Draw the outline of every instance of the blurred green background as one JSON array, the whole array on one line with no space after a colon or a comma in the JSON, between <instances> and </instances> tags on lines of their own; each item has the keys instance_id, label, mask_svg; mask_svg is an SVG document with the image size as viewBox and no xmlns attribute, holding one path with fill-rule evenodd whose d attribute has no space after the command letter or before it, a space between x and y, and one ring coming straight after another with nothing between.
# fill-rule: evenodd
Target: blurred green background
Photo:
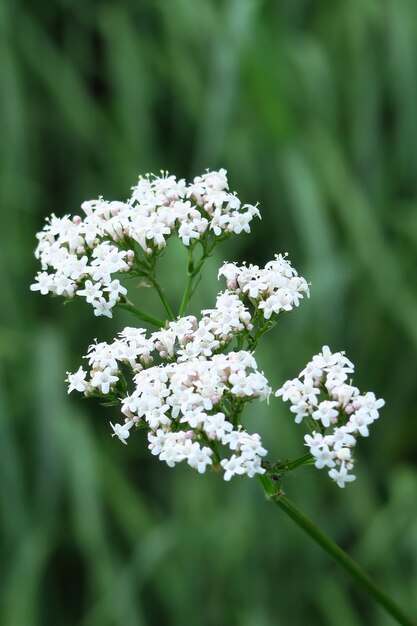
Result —
<instances>
[{"instance_id":1,"label":"blurred green background","mask_svg":"<svg viewBox=\"0 0 417 626\"><path fill-rule=\"evenodd\" d=\"M312 284L312 298L283 320L261 346L256 357L275 388L298 372L323 343L346 351L357 366L356 384L387 399L381 419L357 448L357 481L342 492L323 473L310 468L294 472L285 485L288 495L359 560L410 614L417 614L417 431L416 408L417 291L415 278L417 254L417 5L416 0L283 0L276 2L249 0L57 1L50 3L4 0L0 5L0 205L1 209L0 446L2 549L0 623L5 626L128 626L161 624L172 626L387 625L393 623L275 507L266 502L256 481L236 479L229 485L213 474L199 476L186 467L172 470L149 455L144 438L137 434L126 448L110 438L109 419L119 419L116 411L66 394L65 371L76 369L92 338L108 339L133 318L119 314L113 320L93 318L91 308L80 303L69 305L28 292L37 267L33 254L36 233L49 213L78 213L81 201L102 195L108 199L126 199L139 174L163 168L188 179L209 168L227 167L231 186L245 202L260 201L263 218L252 231L225 244L210 262L193 308L211 306L218 289L215 270L224 259L264 263L276 252L288 251L293 264ZM295 426L284 404L271 400L270 406L254 404L246 422L262 434L274 458L302 454L302 428ZM185 264L183 249L173 246L163 271L170 298L178 300ZM143 291L144 307L152 301L150 293Z\"/></svg>"}]
</instances>

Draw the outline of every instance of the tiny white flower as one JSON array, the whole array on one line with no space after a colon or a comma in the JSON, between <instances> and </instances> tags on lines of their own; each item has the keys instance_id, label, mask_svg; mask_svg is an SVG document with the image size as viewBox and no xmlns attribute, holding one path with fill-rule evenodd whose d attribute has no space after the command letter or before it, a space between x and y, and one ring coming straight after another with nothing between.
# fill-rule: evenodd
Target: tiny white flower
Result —
<instances>
[{"instance_id":1,"label":"tiny white flower","mask_svg":"<svg viewBox=\"0 0 417 626\"><path fill-rule=\"evenodd\" d=\"M230 481L234 475L241 475L245 473L245 469L243 465L243 458L233 454L230 459L224 459L221 461L221 465L225 471L224 476L224 481Z\"/></svg>"},{"instance_id":2,"label":"tiny white flower","mask_svg":"<svg viewBox=\"0 0 417 626\"><path fill-rule=\"evenodd\" d=\"M104 316L112 318L112 310L114 303L106 301L104 297L101 297L97 300L93 300L94 312L94 316Z\"/></svg>"},{"instance_id":3,"label":"tiny white flower","mask_svg":"<svg viewBox=\"0 0 417 626\"><path fill-rule=\"evenodd\" d=\"M211 457L213 453L211 449L207 447L201 448L197 442L192 445L192 453L188 456L187 461L190 466L195 469L201 474L206 471L207 466L212 465Z\"/></svg>"},{"instance_id":4,"label":"tiny white flower","mask_svg":"<svg viewBox=\"0 0 417 626\"><path fill-rule=\"evenodd\" d=\"M102 284L100 283L94 283L90 280L86 280L84 287L84 289L77 291L77 295L86 298L87 303L92 303L99 300L102 296L102 288L101 290Z\"/></svg>"},{"instance_id":5,"label":"tiny white flower","mask_svg":"<svg viewBox=\"0 0 417 626\"><path fill-rule=\"evenodd\" d=\"M92 387L99 388L103 394L108 394L111 386L112 386L119 380L118 377L113 374L111 368L108 367L103 370L100 370L94 373L91 383Z\"/></svg>"},{"instance_id":6,"label":"tiny white flower","mask_svg":"<svg viewBox=\"0 0 417 626\"><path fill-rule=\"evenodd\" d=\"M321 422L325 428L329 427L331 423L333 423L336 421L339 414L335 407L337 406L337 402L325 400L321 402L316 410L312 413L312 417L316 420L321 421Z\"/></svg>"},{"instance_id":7,"label":"tiny white flower","mask_svg":"<svg viewBox=\"0 0 417 626\"><path fill-rule=\"evenodd\" d=\"M73 374L67 372L68 376L66 380L69 384L68 390L68 394L75 390L79 392L84 392L88 388L88 384L86 380L87 372L80 366L78 370Z\"/></svg>"},{"instance_id":8,"label":"tiny white flower","mask_svg":"<svg viewBox=\"0 0 417 626\"><path fill-rule=\"evenodd\" d=\"M204 431L205 431L210 439L222 439L226 433L233 430L233 425L227 421L223 413L219 412L214 415L207 415L204 421L203 426Z\"/></svg>"},{"instance_id":9,"label":"tiny white flower","mask_svg":"<svg viewBox=\"0 0 417 626\"><path fill-rule=\"evenodd\" d=\"M329 467L331 468L335 466L334 455L327 445L323 445L319 448L315 447L311 448L311 452L315 459L316 459L315 464L316 468L320 469L324 467Z\"/></svg>"},{"instance_id":10,"label":"tiny white flower","mask_svg":"<svg viewBox=\"0 0 417 626\"><path fill-rule=\"evenodd\" d=\"M344 467L343 463L339 469L334 468L329 471L329 475L337 484L340 488L344 488L346 483L352 482L356 479L356 475L349 474L345 466Z\"/></svg>"},{"instance_id":11,"label":"tiny white flower","mask_svg":"<svg viewBox=\"0 0 417 626\"><path fill-rule=\"evenodd\" d=\"M130 430L134 424L133 419L123 424L114 424L110 422L111 427L114 432L112 437L117 436L120 441L124 444L127 445L126 439L128 439L130 435Z\"/></svg>"},{"instance_id":12,"label":"tiny white flower","mask_svg":"<svg viewBox=\"0 0 417 626\"><path fill-rule=\"evenodd\" d=\"M33 291L40 291L41 294L44 295L55 291L54 279L53 275L46 272L39 272L36 277L36 282L31 285L30 288Z\"/></svg>"}]
</instances>

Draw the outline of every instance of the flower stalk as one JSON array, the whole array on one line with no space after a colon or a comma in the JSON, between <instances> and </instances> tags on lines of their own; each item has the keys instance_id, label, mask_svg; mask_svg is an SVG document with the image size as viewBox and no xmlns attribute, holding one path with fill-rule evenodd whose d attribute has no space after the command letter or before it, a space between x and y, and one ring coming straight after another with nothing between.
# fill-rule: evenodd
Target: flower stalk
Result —
<instances>
[{"instance_id":1,"label":"flower stalk","mask_svg":"<svg viewBox=\"0 0 417 626\"><path fill-rule=\"evenodd\" d=\"M152 284L155 288L158 294L170 321L175 319L175 315L167 298L162 288L156 279L152 277L150 277L151 282Z\"/></svg>"},{"instance_id":2,"label":"flower stalk","mask_svg":"<svg viewBox=\"0 0 417 626\"><path fill-rule=\"evenodd\" d=\"M165 323L164 321L152 315L138 309L129 301L124 302L118 302L117 305L118 307L128 311L135 315L137 318L158 328L164 327Z\"/></svg>"},{"instance_id":3,"label":"flower stalk","mask_svg":"<svg viewBox=\"0 0 417 626\"><path fill-rule=\"evenodd\" d=\"M417 622L411 619L394 600L385 593L362 567L320 528L294 505L292 501L281 491L270 477L266 474L258 477L263 487L266 497L277 505L312 539L352 576L362 589L392 616L401 626L416 626Z\"/></svg>"}]
</instances>

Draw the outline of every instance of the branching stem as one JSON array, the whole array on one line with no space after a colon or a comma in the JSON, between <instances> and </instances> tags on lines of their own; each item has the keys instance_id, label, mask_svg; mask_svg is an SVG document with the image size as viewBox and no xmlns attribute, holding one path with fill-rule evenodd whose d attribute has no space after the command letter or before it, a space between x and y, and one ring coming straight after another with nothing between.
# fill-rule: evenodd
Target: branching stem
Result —
<instances>
[{"instance_id":1,"label":"branching stem","mask_svg":"<svg viewBox=\"0 0 417 626\"><path fill-rule=\"evenodd\" d=\"M162 288L154 277L150 276L150 279L158 294L167 314L170 320L174 320L175 319L175 315L164 292Z\"/></svg>"},{"instance_id":2,"label":"branching stem","mask_svg":"<svg viewBox=\"0 0 417 626\"><path fill-rule=\"evenodd\" d=\"M188 271L187 280L178 315L182 317L185 313L196 286L194 283L194 279L198 276L204 263L214 249L216 242L214 242L210 245L208 245L203 248L203 253L200 259L196 263L193 254L193 249L190 247L188 251Z\"/></svg>"},{"instance_id":3,"label":"branching stem","mask_svg":"<svg viewBox=\"0 0 417 626\"><path fill-rule=\"evenodd\" d=\"M165 322L154 316L150 314L144 312L136 308L134 304L128 300L124 302L118 302L117 306L131 312L132 313L141 320L159 328L165 327Z\"/></svg>"}]
</instances>

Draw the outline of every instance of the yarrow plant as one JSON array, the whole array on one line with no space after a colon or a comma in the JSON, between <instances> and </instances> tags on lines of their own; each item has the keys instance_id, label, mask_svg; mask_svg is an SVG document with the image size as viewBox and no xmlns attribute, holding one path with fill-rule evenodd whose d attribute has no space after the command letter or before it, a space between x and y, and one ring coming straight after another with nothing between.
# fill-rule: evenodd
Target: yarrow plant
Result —
<instances>
[{"instance_id":1,"label":"yarrow plant","mask_svg":"<svg viewBox=\"0 0 417 626\"><path fill-rule=\"evenodd\" d=\"M286 255L278 254L262 268L251 264L224 263L217 273L226 286L217 296L214 308L203 310L198 317L186 314L203 266L217 244L234 235L249 233L253 219L261 217L257 206L245 204L229 190L226 170L201 174L190 183L164 172L159 176L141 177L127 202L100 199L82 203L83 216L50 217L40 234L35 254L42 266L31 289L40 293L85 301L93 307L94 315L112 317L115 307L126 309L155 329L151 332L142 327L125 327L111 343L94 341L87 350L86 365L67 375L68 391L100 398L106 406L119 406L123 418L110 423L111 434L126 445L135 431L146 433L148 450L171 468L182 461L201 474L210 469L220 472L226 482L237 476L258 477L266 493L352 574L401 623L410 624L400 610L369 578L354 561L297 510L280 489L283 477L297 466L311 464L327 470L330 478L341 488L355 479L353 452L358 436L366 436L385 402L372 392L361 393L351 382L354 367L343 352L333 352L325 345L294 380L289 380L273 393L265 374L259 370L254 354L261 337L275 326L279 316L294 309L310 293L307 281L293 268ZM272 396L288 402L297 424L304 424L308 431L303 440L308 452L298 459L273 462L267 460L267 450L259 434L246 431L242 414L247 405L257 400L269 402ZM156 267L171 237L177 236L187 250L187 278L179 310L175 313L157 278ZM128 296L127 279L140 278L140 285L154 287L166 312L166 321L137 308Z\"/></svg>"}]
</instances>

